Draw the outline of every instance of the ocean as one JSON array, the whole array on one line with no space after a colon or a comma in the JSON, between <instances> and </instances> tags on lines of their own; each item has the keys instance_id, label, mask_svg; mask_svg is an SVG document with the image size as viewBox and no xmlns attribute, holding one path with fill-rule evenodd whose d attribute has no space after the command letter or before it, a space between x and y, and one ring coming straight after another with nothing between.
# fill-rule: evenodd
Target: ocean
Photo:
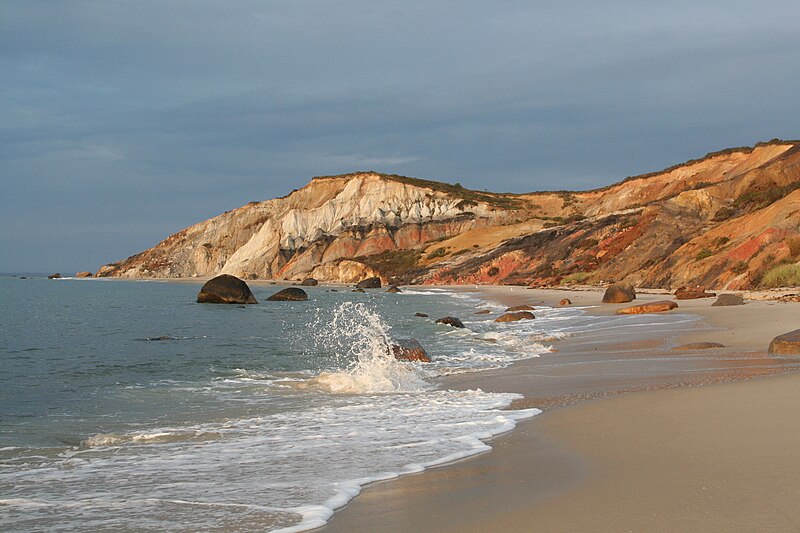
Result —
<instances>
[{"instance_id":1,"label":"ocean","mask_svg":"<svg viewBox=\"0 0 800 533\"><path fill-rule=\"evenodd\" d=\"M522 359L558 356L549 350L553 340L591 329L613 332L618 321L636 325L636 317L591 317L578 308L536 307L536 320L499 324L492 320L506 307L476 291L415 287L394 295L379 289L356 294L346 287L309 287L307 302L267 302L266 298L281 287L251 285L259 304L244 306L195 303L200 283L82 279L23 279L7 276L0 279L0 531L300 531L319 526L370 482L391 478L489 450L486 440L539 413L538 409L504 410L518 395L445 389L442 376L502 368ZM430 364L397 361L388 354L392 339L416 338L434 359ZM465 330L434 323L435 318L450 315L463 319ZM475 315L479 309L491 309L491 315Z\"/></svg>"}]
</instances>

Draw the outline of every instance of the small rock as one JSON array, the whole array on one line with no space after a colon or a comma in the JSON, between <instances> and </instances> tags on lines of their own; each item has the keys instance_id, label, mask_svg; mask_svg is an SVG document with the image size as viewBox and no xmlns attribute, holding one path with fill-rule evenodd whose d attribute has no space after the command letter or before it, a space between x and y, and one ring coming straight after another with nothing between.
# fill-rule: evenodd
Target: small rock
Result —
<instances>
[{"instance_id":1,"label":"small rock","mask_svg":"<svg viewBox=\"0 0 800 533\"><path fill-rule=\"evenodd\" d=\"M618 284L613 284L607 288L602 300L603 303L626 303L636 299L636 293L634 287L628 283L616 283Z\"/></svg>"},{"instance_id":2,"label":"small rock","mask_svg":"<svg viewBox=\"0 0 800 533\"><path fill-rule=\"evenodd\" d=\"M385 291L388 293L399 293L403 292L395 285L392 285Z\"/></svg>"},{"instance_id":3,"label":"small rock","mask_svg":"<svg viewBox=\"0 0 800 533\"><path fill-rule=\"evenodd\" d=\"M516 312L510 312L506 313L495 319L495 322L500 322L500 323L534 319L535 315L529 311L520 311Z\"/></svg>"},{"instance_id":4,"label":"small rock","mask_svg":"<svg viewBox=\"0 0 800 533\"><path fill-rule=\"evenodd\" d=\"M418 312L413 316L420 317L429 317L429 315L424 313Z\"/></svg>"},{"instance_id":5,"label":"small rock","mask_svg":"<svg viewBox=\"0 0 800 533\"><path fill-rule=\"evenodd\" d=\"M397 339L391 347L392 353L395 359L406 361L423 362L431 362L431 359L427 353L417 340L413 339Z\"/></svg>"},{"instance_id":6,"label":"small rock","mask_svg":"<svg viewBox=\"0 0 800 533\"><path fill-rule=\"evenodd\" d=\"M48 276L48 279L58 279L62 278L62 275L59 273L55 273Z\"/></svg>"},{"instance_id":7,"label":"small rock","mask_svg":"<svg viewBox=\"0 0 800 533\"><path fill-rule=\"evenodd\" d=\"M307 301L308 299L307 293L302 289L295 287L289 287L278 292L266 299L269 301Z\"/></svg>"},{"instance_id":8,"label":"small rock","mask_svg":"<svg viewBox=\"0 0 800 533\"><path fill-rule=\"evenodd\" d=\"M490 314L492 310L486 309L483 310L480 310L474 313L476 315L481 315Z\"/></svg>"},{"instance_id":9,"label":"small rock","mask_svg":"<svg viewBox=\"0 0 800 533\"><path fill-rule=\"evenodd\" d=\"M379 277L372 277L363 280L357 283L356 288L367 289L377 288L381 288L381 281Z\"/></svg>"},{"instance_id":10,"label":"small rock","mask_svg":"<svg viewBox=\"0 0 800 533\"><path fill-rule=\"evenodd\" d=\"M365 293L365 290L361 288L357 288L355 289L354 289L350 292L361 293Z\"/></svg>"},{"instance_id":11,"label":"small rock","mask_svg":"<svg viewBox=\"0 0 800 533\"><path fill-rule=\"evenodd\" d=\"M232 275L224 274L215 277L205 283L198 294L197 299L197 303L243 304L256 304L258 303L247 284L242 280Z\"/></svg>"},{"instance_id":12,"label":"small rock","mask_svg":"<svg viewBox=\"0 0 800 533\"><path fill-rule=\"evenodd\" d=\"M165 336L151 337L146 338L147 341L157 341L174 340L178 340L174 337L170 336L163 335Z\"/></svg>"},{"instance_id":13,"label":"small rock","mask_svg":"<svg viewBox=\"0 0 800 533\"><path fill-rule=\"evenodd\" d=\"M656 313L669 311L678 307L678 303L668 300L663 300L645 304L637 305L616 310L616 314L633 314Z\"/></svg>"},{"instance_id":14,"label":"small rock","mask_svg":"<svg viewBox=\"0 0 800 533\"><path fill-rule=\"evenodd\" d=\"M86 271L80 271L82 272L77 272L75 275L76 278L88 278L93 276L94 275L90 272Z\"/></svg>"},{"instance_id":15,"label":"small rock","mask_svg":"<svg viewBox=\"0 0 800 533\"><path fill-rule=\"evenodd\" d=\"M705 291L705 287L699 286L692 287L688 287L684 286L677 289L674 294L678 300L683 300L705 298L712 297L716 296L716 293L710 293Z\"/></svg>"},{"instance_id":16,"label":"small rock","mask_svg":"<svg viewBox=\"0 0 800 533\"><path fill-rule=\"evenodd\" d=\"M768 349L768 354L781 355L793 355L800 354L800 329L798 329L775 337L771 342Z\"/></svg>"},{"instance_id":17,"label":"small rock","mask_svg":"<svg viewBox=\"0 0 800 533\"><path fill-rule=\"evenodd\" d=\"M699 342L697 343L691 343L678 346L674 347L673 350L687 351L692 350L701 350L706 349L721 348L725 346L721 343L713 342Z\"/></svg>"},{"instance_id":18,"label":"small rock","mask_svg":"<svg viewBox=\"0 0 800 533\"><path fill-rule=\"evenodd\" d=\"M744 303L742 295L736 294L720 294L715 302L710 305L715 306L727 306L744 305Z\"/></svg>"},{"instance_id":19,"label":"small rock","mask_svg":"<svg viewBox=\"0 0 800 533\"><path fill-rule=\"evenodd\" d=\"M307 278L302 281L300 285L303 286L316 286L318 285L318 281L316 279L312 278Z\"/></svg>"},{"instance_id":20,"label":"small rock","mask_svg":"<svg viewBox=\"0 0 800 533\"><path fill-rule=\"evenodd\" d=\"M517 305L519 306L510 307L505 310L506 313L522 311L531 311L535 310L535 308L529 305Z\"/></svg>"},{"instance_id":21,"label":"small rock","mask_svg":"<svg viewBox=\"0 0 800 533\"><path fill-rule=\"evenodd\" d=\"M559 305L564 306L573 304L572 303L572 301L570 299L566 298L565 298L560 301Z\"/></svg>"},{"instance_id":22,"label":"small rock","mask_svg":"<svg viewBox=\"0 0 800 533\"><path fill-rule=\"evenodd\" d=\"M461 320L455 317L448 316L440 318L435 321L436 323L449 325L458 328L465 328L465 327Z\"/></svg>"}]
</instances>

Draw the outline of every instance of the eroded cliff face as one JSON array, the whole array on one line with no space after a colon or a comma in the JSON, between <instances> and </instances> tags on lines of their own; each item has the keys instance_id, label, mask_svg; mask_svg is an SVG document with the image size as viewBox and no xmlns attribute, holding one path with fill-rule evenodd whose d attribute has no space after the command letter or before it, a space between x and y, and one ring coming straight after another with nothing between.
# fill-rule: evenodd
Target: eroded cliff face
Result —
<instances>
[{"instance_id":1,"label":"eroded cliff face","mask_svg":"<svg viewBox=\"0 0 800 533\"><path fill-rule=\"evenodd\" d=\"M626 280L640 286L668 288L686 284L701 284L716 288L753 288L767 270L775 264L796 262L800 236L800 151L794 142L770 142L751 148L727 150L656 173L632 178L599 190L508 195L472 191L443 183L367 173L313 179L309 185L283 198L249 204L181 231L151 249L99 270L98 276L141 277L193 277L227 273L246 278L300 279L309 276L325 281L353 282L374 275L407 283L490 283L546 286Z\"/></svg>"},{"instance_id":2,"label":"eroded cliff face","mask_svg":"<svg viewBox=\"0 0 800 533\"><path fill-rule=\"evenodd\" d=\"M320 280L345 281L377 272L363 263L353 260L340 265L344 260L417 246L429 241L458 234L470 229L498 224L514 218L515 210L502 209L481 200L466 200L460 196L399 181L376 174L365 173L315 179L307 186L285 197L262 202L255 202L187 228L169 237L154 247L120 262L101 267L98 276L133 277L187 277L208 276L224 273L246 278L266 278L293 279L314 273Z\"/></svg>"}]
</instances>

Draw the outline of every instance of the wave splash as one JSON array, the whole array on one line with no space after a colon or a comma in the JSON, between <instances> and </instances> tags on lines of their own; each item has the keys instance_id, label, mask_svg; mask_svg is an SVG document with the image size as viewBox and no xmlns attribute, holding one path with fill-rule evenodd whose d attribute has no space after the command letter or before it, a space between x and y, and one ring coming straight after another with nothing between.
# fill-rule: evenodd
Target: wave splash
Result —
<instances>
[{"instance_id":1,"label":"wave splash","mask_svg":"<svg viewBox=\"0 0 800 533\"><path fill-rule=\"evenodd\" d=\"M318 315L316 322L320 327L315 328L315 342L317 349L328 353L332 352L342 370L323 372L313 380L315 385L329 392L344 394L359 394L405 392L417 392L432 389L431 385L425 380L427 374L418 365L399 361L392 356L390 330L379 314L360 302L344 302L335 307L329 320L325 322Z\"/></svg>"}]
</instances>

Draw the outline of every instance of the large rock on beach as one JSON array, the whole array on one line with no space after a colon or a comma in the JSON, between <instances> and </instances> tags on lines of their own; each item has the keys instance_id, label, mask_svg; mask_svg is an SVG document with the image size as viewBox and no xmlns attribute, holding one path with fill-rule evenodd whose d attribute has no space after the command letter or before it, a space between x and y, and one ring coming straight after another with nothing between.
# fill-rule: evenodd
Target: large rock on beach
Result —
<instances>
[{"instance_id":1,"label":"large rock on beach","mask_svg":"<svg viewBox=\"0 0 800 533\"><path fill-rule=\"evenodd\" d=\"M536 309L532 306L528 305L519 305L517 306L510 307L505 310L506 314L507 313L522 311L532 311Z\"/></svg>"},{"instance_id":2,"label":"large rock on beach","mask_svg":"<svg viewBox=\"0 0 800 533\"><path fill-rule=\"evenodd\" d=\"M377 288L381 288L381 281L379 277L371 277L365 279L361 281L356 284L356 288L367 289Z\"/></svg>"},{"instance_id":3,"label":"large rock on beach","mask_svg":"<svg viewBox=\"0 0 800 533\"><path fill-rule=\"evenodd\" d=\"M462 321L455 317L447 316L438 319L435 321L436 323L449 325L458 328L465 328L465 327Z\"/></svg>"},{"instance_id":4,"label":"large rock on beach","mask_svg":"<svg viewBox=\"0 0 800 533\"><path fill-rule=\"evenodd\" d=\"M779 355L795 355L800 354L800 329L798 329L775 337L771 342L768 349L768 354Z\"/></svg>"},{"instance_id":5,"label":"large rock on beach","mask_svg":"<svg viewBox=\"0 0 800 533\"><path fill-rule=\"evenodd\" d=\"M632 306L616 310L616 314L633 314L656 313L669 311L679 307L676 302L668 300L663 300Z\"/></svg>"},{"instance_id":6,"label":"large rock on beach","mask_svg":"<svg viewBox=\"0 0 800 533\"><path fill-rule=\"evenodd\" d=\"M634 287L628 283L616 283L608 287L604 294L602 301L604 303L626 303L636 299L636 293Z\"/></svg>"},{"instance_id":7,"label":"large rock on beach","mask_svg":"<svg viewBox=\"0 0 800 533\"><path fill-rule=\"evenodd\" d=\"M688 287L684 286L677 289L674 294L677 299L680 300L697 299L704 298L715 297L717 293L706 292L705 287L700 286Z\"/></svg>"},{"instance_id":8,"label":"large rock on beach","mask_svg":"<svg viewBox=\"0 0 800 533\"><path fill-rule=\"evenodd\" d=\"M55 273L48 276L48 279L58 279L62 278L62 275L59 273Z\"/></svg>"},{"instance_id":9,"label":"large rock on beach","mask_svg":"<svg viewBox=\"0 0 800 533\"><path fill-rule=\"evenodd\" d=\"M318 285L318 281L316 279L312 278L307 278L302 281L300 285L303 286L316 286Z\"/></svg>"},{"instance_id":10,"label":"large rock on beach","mask_svg":"<svg viewBox=\"0 0 800 533\"><path fill-rule=\"evenodd\" d=\"M559 303L560 306L564 306L571 305L572 303L572 301L568 298L563 298Z\"/></svg>"},{"instance_id":11,"label":"large rock on beach","mask_svg":"<svg viewBox=\"0 0 800 533\"><path fill-rule=\"evenodd\" d=\"M427 353L417 340L413 339L397 339L391 347L392 353L395 359L406 361L423 362L431 362L431 359Z\"/></svg>"},{"instance_id":12,"label":"large rock on beach","mask_svg":"<svg viewBox=\"0 0 800 533\"><path fill-rule=\"evenodd\" d=\"M715 302L710 305L715 306L728 306L743 305L744 303L742 295L738 294L720 294Z\"/></svg>"},{"instance_id":13,"label":"large rock on beach","mask_svg":"<svg viewBox=\"0 0 800 533\"><path fill-rule=\"evenodd\" d=\"M308 300L307 293L302 289L295 287L289 287L274 294L267 298L268 301L304 301Z\"/></svg>"},{"instance_id":14,"label":"large rock on beach","mask_svg":"<svg viewBox=\"0 0 800 533\"><path fill-rule=\"evenodd\" d=\"M92 272L86 271L80 271L82 272L77 272L75 275L76 278L88 278L93 276Z\"/></svg>"},{"instance_id":15,"label":"large rock on beach","mask_svg":"<svg viewBox=\"0 0 800 533\"><path fill-rule=\"evenodd\" d=\"M197 299L197 303L243 304L256 304L258 303L247 284L242 280L232 275L224 274L211 279L204 284L198 294Z\"/></svg>"},{"instance_id":16,"label":"large rock on beach","mask_svg":"<svg viewBox=\"0 0 800 533\"><path fill-rule=\"evenodd\" d=\"M699 342L697 343L690 343L674 347L673 350L682 351L703 350L708 349L721 348L725 346L721 343L713 342Z\"/></svg>"},{"instance_id":17,"label":"large rock on beach","mask_svg":"<svg viewBox=\"0 0 800 533\"><path fill-rule=\"evenodd\" d=\"M495 322L503 323L506 322L513 322L521 320L527 320L534 319L535 315L529 311L519 311L515 312L508 312L495 319Z\"/></svg>"}]
</instances>

